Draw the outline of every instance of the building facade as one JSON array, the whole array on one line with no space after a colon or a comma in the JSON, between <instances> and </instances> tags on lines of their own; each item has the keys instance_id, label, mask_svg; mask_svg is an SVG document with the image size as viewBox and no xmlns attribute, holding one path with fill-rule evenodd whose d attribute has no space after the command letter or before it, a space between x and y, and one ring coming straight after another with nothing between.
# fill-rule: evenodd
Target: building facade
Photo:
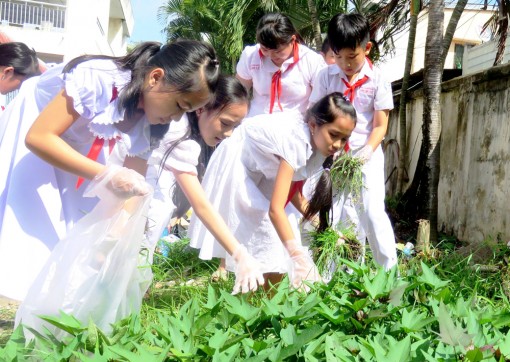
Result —
<instances>
[{"instance_id":1,"label":"building facade","mask_svg":"<svg viewBox=\"0 0 510 362\"><path fill-rule=\"evenodd\" d=\"M128 41L133 29L134 21L130 0L48 0L42 1L0 0L0 32L6 34L11 40L23 42L35 49L41 60L47 63L59 63L83 54L101 54L118 56L126 53Z\"/></svg>"},{"instance_id":2,"label":"building facade","mask_svg":"<svg viewBox=\"0 0 510 362\"><path fill-rule=\"evenodd\" d=\"M465 50L477 45L490 41L492 36L487 31L481 32L484 25L494 13L494 10L487 10L466 8L463 12L460 18L445 61L445 69L461 69L463 65ZM378 64L390 81L401 79L404 74L407 48L409 36L409 28L408 26L394 37L395 51L391 56L387 56ZM428 24L428 8L426 8L419 13L411 73L415 73L424 67L425 49L426 39ZM444 30L446 30L454 8L444 8Z\"/></svg>"}]
</instances>

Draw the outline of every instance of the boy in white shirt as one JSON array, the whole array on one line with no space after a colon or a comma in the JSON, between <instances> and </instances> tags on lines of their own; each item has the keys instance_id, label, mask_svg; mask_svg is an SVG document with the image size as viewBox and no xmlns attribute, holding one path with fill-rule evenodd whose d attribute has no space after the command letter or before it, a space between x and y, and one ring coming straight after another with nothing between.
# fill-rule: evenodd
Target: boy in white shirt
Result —
<instances>
[{"instance_id":1,"label":"boy in white shirt","mask_svg":"<svg viewBox=\"0 0 510 362\"><path fill-rule=\"evenodd\" d=\"M330 20L328 28L328 37L331 48L335 54L335 63L320 71L313 86L310 102L313 103L325 95L334 92L341 92L351 100L357 112L358 122L349 140L349 147L354 155L363 161L363 187L361 199L354 201L351 194L344 199L343 195L336 196L333 205L333 222L336 226L340 220L344 223L351 223L355 226L358 238L364 244L367 237L375 260L387 270L397 263L394 232L385 208L384 154L380 145L387 131L389 111L393 108L393 97L390 83L384 79L377 68L373 66L367 57L373 44L369 41L369 24L366 18L359 14L337 14Z\"/></svg>"}]
</instances>

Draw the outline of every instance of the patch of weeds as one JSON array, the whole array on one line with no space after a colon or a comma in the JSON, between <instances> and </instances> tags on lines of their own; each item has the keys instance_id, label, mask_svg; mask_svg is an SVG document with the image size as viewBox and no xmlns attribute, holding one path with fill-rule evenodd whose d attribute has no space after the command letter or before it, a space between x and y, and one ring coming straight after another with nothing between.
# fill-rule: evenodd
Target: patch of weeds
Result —
<instances>
[{"instance_id":1,"label":"patch of weeds","mask_svg":"<svg viewBox=\"0 0 510 362\"><path fill-rule=\"evenodd\" d=\"M354 201L356 201L360 199L363 186L363 181L362 172L363 162L357 157L352 156L352 154L344 152L334 161L330 169L330 175L332 184L335 191L339 193L351 194Z\"/></svg>"},{"instance_id":2,"label":"patch of weeds","mask_svg":"<svg viewBox=\"0 0 510 362\"><path fill-rule=\"evenodd\" d=\"M329 274L339 265L340 259L345 259L355 261L360 260L363 253L362 246L358 240L352 227L345 227L337 226L338 231L332 228L329 228L322 232L310 232L311 240L310 247L313 253L314 260L321 274Z\"/></svg>"}]
</instances>

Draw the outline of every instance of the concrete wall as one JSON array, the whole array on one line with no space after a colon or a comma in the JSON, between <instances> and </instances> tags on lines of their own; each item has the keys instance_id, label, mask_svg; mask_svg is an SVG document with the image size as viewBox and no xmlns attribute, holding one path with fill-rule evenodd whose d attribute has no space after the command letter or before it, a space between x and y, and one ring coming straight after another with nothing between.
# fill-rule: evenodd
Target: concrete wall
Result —
<instances>
[{"instance_id":1,"label":"concrete wall","mask_svg":"<svg viewBox=\"0 0 510 362\"><path fill-rule=\"evenodd\" d=\"M441 100L442 114L442 123L440 167L438 221L441 230L458 238L470 242L480 242L485 239L498 237L505 241L510 240L510 118L508 111L510 107L510 64L505 64L482 72L453 79L443 83ZM415 91L411 96L407 109L408 124L407 137L410 149L408 152L410 161L408 168L411 181L414 174L421 144L421 133L423 102L422 91ZM397 107L390 115L390 125L386 139L387 145L385 152L387 157L386 170L388 176L396 164L396 153L399 128ZM387 181L387 194L394 192L396 171L394 176Z\"/></svg>"}]
</instances>

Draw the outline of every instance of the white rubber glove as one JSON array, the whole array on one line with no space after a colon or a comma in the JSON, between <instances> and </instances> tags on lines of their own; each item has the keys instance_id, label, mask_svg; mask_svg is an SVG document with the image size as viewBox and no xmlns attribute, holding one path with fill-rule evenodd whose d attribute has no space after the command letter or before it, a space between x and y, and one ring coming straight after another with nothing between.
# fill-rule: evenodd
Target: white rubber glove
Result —
<instances>
[{"instance_id":1,"label":"white rubber glove","mask_svg":"<svg viewBox=\"0 0 510 362\"><path fill-rule=\"evenodd\" d=\"M239 245L232 255L232 256L236 263L235 274L235 282L232 294L245 293L257 290L258 286L263 286L264 282L263 274L260 269L260 263L251 256L244 245Z\"/></svg>"},{"instance_id":2,"label":"white rubber glove","mask_svg":"<svg viewBox=\"0 0 510 362\"><path fill-rule=\"evenodd\" d=\"M151 191L151 186L145 181L144 177L135 171L124 167L110 165L105 168L106 169L94 178L93 182L102 185L112 192L120 198L127 199L133 196L143 196L147 194Z\"/></svg>"},{"instance_id":3,"label":"white rubber glove","mask_svg":"<svg viewBox=\"0 0 510 362\"><path fill-rule=\"evenodd\" d=\"M297 289L303 288L307 292L309 291L309 287L303 283L304 281L313 282L322 282L322 279L315 264L314 263L309 253L307 248L302 246L293 239L284 243L292 262L289 272L289 278L293 287Z\"/></svg>"},{"instance_id":4,"label":"white rubber glove","mask_svg":"<svg viewBox=\"0 0 510 362\"><path fill-rule=\"evenodd\" d=\"M354 156L360 159L363 163L367 163L369 161L373 154L373 150L371 146L367 144L354 154Z\"/></svg>"}]
</instances>

